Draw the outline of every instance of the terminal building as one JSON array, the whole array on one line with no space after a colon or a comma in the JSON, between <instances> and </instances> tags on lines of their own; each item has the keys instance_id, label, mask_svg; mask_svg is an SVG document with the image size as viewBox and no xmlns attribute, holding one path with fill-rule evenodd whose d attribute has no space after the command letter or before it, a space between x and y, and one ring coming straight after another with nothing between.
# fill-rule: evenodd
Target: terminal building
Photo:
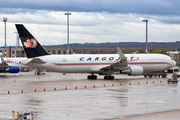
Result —
<instances>
[{"instance_id":1,"label":"terminal building","mask_svg":"<svg viewBox=\"0 0 180 120\"><path fill-rule=\"evenodd\" d=\"M13 57L11 58L20 57L26 57L26 55L23 47L18 47L12 46L14 47L6 47L6 57ZM50 46L42 46L51 54L66 54L67 52L67 48L56 47ZM2 48L2 55L4 58L5 54L5 48ZM73 54L73 48L69 48L69 54Z\"/></svg>"}]
</instances>

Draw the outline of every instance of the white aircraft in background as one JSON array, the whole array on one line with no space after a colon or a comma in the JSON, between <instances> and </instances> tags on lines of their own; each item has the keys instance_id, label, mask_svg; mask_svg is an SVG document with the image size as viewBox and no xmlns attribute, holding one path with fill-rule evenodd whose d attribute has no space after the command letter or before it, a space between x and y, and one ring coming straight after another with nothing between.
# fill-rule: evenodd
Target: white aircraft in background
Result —
<instances>
[{"instance_id":1,"label":"white aircraft in background","mask_svg":"<svg viewBox=\"0 0 180 120\"><path fill-rule=\"evenodd\" d=\"M3 58L5 63L6 63L10 66L18 66L21 70L26 71L27 70L28 72L30 68L31 68L33 67L21 64L21 61L28 59L25 57L18 57L16 58ZM39 69L35 68L34 74L38 75L43 74L43 70L41 69Z\"/></svg>"},{"instance_id":2,"label":"white aircraft in background","mask_svg":"<svg viewBox=\"0 0 180 120\"><path fill-rule=\"evenodd\" d=\"M23 59L28 59L24 57L12 58L3 58L2 55L2 51L0 48L0 58L1 56L0 63L0 73L18 73L20 70L20 68L30 68L30 66L27 66L20 63L20 61L25 60Z\"/></svg>"},{"instance_id":3,"label":"white aircraft in background","mask_svg":"<svg viewBox=\"0 0 180 120\"><path fill-rule=\"evenodd\" d=\"M2 56L2 53L0 53L0 58L1 56L0 63L0 73L17 73L21 70L20 69L18 65L11 65L6 63Z\"/></svg>"},{"instance_id":4,"label":"white aircraft in background","mask_svg":"<svg viewBox=\"0 0 180 120\"><path fill-rule=\"evenodd\" d=\"M24 65L20 64L20 61L28 58L23 57L13 58L5 58L7 57L2 58L2 48L0 48L0 52L1 62L5 62L3 63L7 65L5 66L9 66L13 67L13 70L20 72L17 70L20 70L20 68L29 68L29 66ZM8 69L10 68L4 68L3 72L6 72L8 70L6 69L10 70ZM11 70L10 71L12 71L12 67ZM1 69L3 69L2 67Z\"/></svg>"},{"instance_id":5,"label":"white aircraft in background","mask_svg":"<svg viewBox=\"0 0 180 120\"><path fill-rule=\"evenodd\" d=\"M88 73L92 74L87 77L89 79L97 79L97 76L93 74L105 75L103 79L114 79L114 76L112 76L113 72L119 72L133 76L140 75L145 71L160 71L168 69L175 66L176 62L169 57L169 56L161 54L128 54L124 55L120 49L119 47L118 49L118 53L120 54L84 54L62 55L52 55L47 52L39 43L27 29L21 24L16 24L16 27L22 42L25 51L28 59L22 60L21 62L22 64L41 69L49 70L51 71L65 73Z\"/></svg>"},{"instance_id":6,"label":"white aircraft in background","mask_svg":"<svg viewBox=\"0 0 180 120\"><path fill-rule=\"evenodd\" d=\"M24 65L19 62L28 58L23 57L19 57L17 58L3 58L5 63L6 63L10 66L19 66L21 68L29 68L29 66Z\"/></svg>"}]
</instances>

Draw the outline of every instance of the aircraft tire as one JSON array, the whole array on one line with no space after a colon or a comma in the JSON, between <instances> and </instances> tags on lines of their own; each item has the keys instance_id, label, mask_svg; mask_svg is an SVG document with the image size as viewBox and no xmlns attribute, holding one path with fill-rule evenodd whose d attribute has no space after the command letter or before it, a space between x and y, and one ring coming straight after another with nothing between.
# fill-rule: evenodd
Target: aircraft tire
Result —
<instances>
[{"instance_id":1,"label":"aircraft tire","mask_svg":"<svg viewBox=\"0 0 180 120\"><path fill-rule=\"evenodd\" d=\"M114 76L104 76L104 79L107 80L114 79Z\"/></svg>"},{"instance_id":2,"label":"aircraft tire","mask_svg":"<svg viewBox=\"0 0 180 120\"><path fill-rule=\"evenodd\" d=\"M110 79L114 79L114 76L110 76Z\"/></svg>"},{"instance_id":3,"label":"aircraft tire","mask_svg":"<svg viewBox=\"0 0 180 120\"><path fill-rule=\"evenodd\" d=\"M97 76L95 75L91 76L94 78L92 79L97 79Z\"/></svg>"},{"instance_id":4,"label":"aircraft tire","mask_svg":"<svg viewBox=\"0 0 180 120\"><path fill-rule=\"evenodd\" d=\"M97 79L97 76L95 75L89 75L88 74L87 79Z\"/></svg>"}]
</instances>

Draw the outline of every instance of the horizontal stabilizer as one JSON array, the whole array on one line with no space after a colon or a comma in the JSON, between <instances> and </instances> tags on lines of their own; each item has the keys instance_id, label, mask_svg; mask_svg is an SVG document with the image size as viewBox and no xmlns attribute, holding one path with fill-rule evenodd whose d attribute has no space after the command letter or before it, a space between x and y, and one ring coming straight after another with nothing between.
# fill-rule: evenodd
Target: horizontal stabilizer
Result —
<instances>
[{"instance_id":1,"label":"horizontal stabilizer","mask_svg":"<svg viewBox=\"0 0 180 120\"><path fill-rule=\"evenodd\" d=\"M34 58L28 63L35 63L42 64L47 63L45 62L39 58Z\"/></svg>"}]
</instances>

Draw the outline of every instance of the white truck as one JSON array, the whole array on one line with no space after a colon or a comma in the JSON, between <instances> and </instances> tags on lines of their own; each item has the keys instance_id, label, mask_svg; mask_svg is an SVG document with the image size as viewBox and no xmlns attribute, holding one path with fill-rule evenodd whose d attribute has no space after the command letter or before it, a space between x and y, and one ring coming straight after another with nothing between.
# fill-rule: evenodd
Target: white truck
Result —
<instances>
[{"instance_id":1,"label":"white truck","mask_svg":"<svg viewBox=\"0 0 180 120\"><path fill-rule=\"evenodd\" d=\"M167 82L169 83L170 82L174 83L178 83L177 77L177 73L173 73L173 74L167 76L167 80L168 78Z\"/></svg>"},{"instance_id":2,"label":"white truck","mask_svg":"<svg viewBox=\"0 0 180 120\"><path fill-rule=\"evenodd\" d=\"M180 72L178 68L179 67L174 67L169 69L166 71L166 73L167 75L175 73L177 74L177 77L180 77Z\"/></svg>"}]
</instances>

